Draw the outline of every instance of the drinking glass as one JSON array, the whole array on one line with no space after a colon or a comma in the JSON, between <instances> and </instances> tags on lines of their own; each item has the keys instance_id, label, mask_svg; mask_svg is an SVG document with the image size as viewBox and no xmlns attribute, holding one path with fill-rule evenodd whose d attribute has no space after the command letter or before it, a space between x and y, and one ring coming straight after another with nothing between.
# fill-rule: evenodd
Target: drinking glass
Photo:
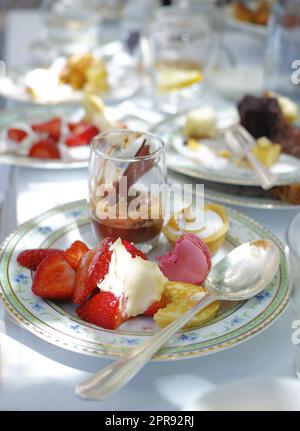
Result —
<instances>
[{"instance_id":1,"label":"drinking glass","mask_svg":"<svg viewBox=\"0 0 300 431\"><path fill-rule=\"evenodd\" d=\"M290 283L291 305L295 319L296 320L300 320L300 212L292 221L289 226L287 233L287 239L289 251L289 269ZM300 378L300 345L298 345L296 350L295 365L295 370L298 377Z\"/></svg>"},{"instance_id":2,"label":"drinking glass","mask_svg":"<svg viewBox=\"0 0 300 431\"><path fill-rule=\"evenodd\" d=\"M101 21L102 21L101 4L96 0L44 0L42 5L47 33L47 39L48 43L57 47L64 51L71 49L73 53L87 52L97 47L98 43Z\"/></svg>"},{"instance_id":3,"label":"drinking glass","mask_svg":"<svg viewBox=\"0 0 300 431\"><path fill-rule=\"evenodd\" d=\"M172 8L168 11L158 11L153 21L148 27L142 40L142 49L145 71L149 78L155 108L164 112L175 113L189 108L197 104L204 84L204 79L215 63L217 58L217 43L216 34L212 32L209 24L204 16L192 15L189 10Z\"/></svg>"},{"instance_id":4,"label":"drinking glass","mask_svg":"<svg viewBox=\"0 0 300 431\"><path fill-rule=\"evenodd\" d=\"M274 4L268 26L268 33L267 46L265 60L265 85L266 89L280 93L291 98L300 104L300 0L277 0Z\"/></svg>"},{"instance_id":5,"label":"drinking glass","mask_svg":"<svg viewBox=\"0 0 300 431\"><path fill-rule=\"evenodd\" d=\"M114 239L121 238L137 244L145 252L149 252L156 244L162 229L164 212L164 186L166 182L166 169L164 143L159 137L152 134L131 130L120 130L103 133L92 140L89 168L89 209L92 226L96 237L100 240L108 236Z\"/></svg>"}]
</instances>

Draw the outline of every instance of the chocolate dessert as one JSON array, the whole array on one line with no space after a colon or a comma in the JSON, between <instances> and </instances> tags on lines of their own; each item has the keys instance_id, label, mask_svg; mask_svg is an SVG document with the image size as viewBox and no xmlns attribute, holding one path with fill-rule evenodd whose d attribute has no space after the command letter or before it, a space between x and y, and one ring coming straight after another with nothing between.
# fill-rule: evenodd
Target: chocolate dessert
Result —
<instances>
[{"instance_id":1,"label":"chocolate dessert","mask_svg":"<svg viewBox=\"0 0 300 431\"><path fill-rule=\"evenodd\" d=\"M300 129L294 127L288 124L284 118L279 104L277 99L272 97L258 97L246 95L238 105L241 120L241 124L245 127L254 138L266 137L272 141L272 142L280 144L284 153L292 155L295 157L300 158Z\"/></svg>"},{"instance_id":2,"label":"chocolate dessert","mask_svg":"<svg viewBox=\"0 0 300 431\"><path fill-rule=\"evenodd\" d=\"M241 120L241 124L251 133L251 135L257 139L264 136L271 140L272 142L276 142L277 137L283 133L287 127L285 122L278 102L275 98L265 97L258 97L246 95L238 105Z\"/></svg>"}]
</instances>

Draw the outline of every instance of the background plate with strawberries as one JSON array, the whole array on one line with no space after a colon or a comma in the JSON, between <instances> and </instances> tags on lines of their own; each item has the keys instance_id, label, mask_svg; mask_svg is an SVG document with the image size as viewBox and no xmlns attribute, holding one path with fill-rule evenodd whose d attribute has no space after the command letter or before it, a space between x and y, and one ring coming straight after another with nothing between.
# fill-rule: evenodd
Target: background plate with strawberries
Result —
<instances>
[{"instance_id":1,"label":"background plate with strawberries","mask_svg":"<svg viewBox=\"0 0 300 431\"><path fill-rule=\"evenodd\" d=\"M0 296L9 312L27 329L48 342L66 349L95 356L118 356L135 346L147 340L150 335L158 330L151 317L140 317L132 319L123 324L116 330L105 330L83 321L76 316L74 305L58 303L41 299L32 293L32 272L17 264L17 257L21 251L31 248L46 248L67 249L74 240L81 240L93 247L95 242L90 226L85 201L79 201L55 208L29 221L23 225L5 241L1 248L0 261ZM287 264L282 245L272 234L256 222L237 212L227 208L230 221L230 228L225 243L213 259L215 263L238 244L260 238L273 239L281 249L281 263L277 276L269 287L259 295L246 302L232 304L224 303L215 319L205 326L182 331L164 348L156 355L155 359L164 360L181 359L208 354L231 347L256 335L270 325L285 309L288 303L288 287ZM163 254L168 248L167 242L162 235L159 245L155 251L155 255Z\"/></svg>"},{"instance_id":2,"label":"background plate with strawberries","mask_svg":"<svg viewBox=\"0 0 300 431\"><path fill-rule=\"evenodd\" d=\"M24 167L43 169L70 169L88 167L89 146L80 141L82 136L87 137L92 136L96 133L92 130L93 135L90 135L90 130L84 130L82 133L72 130L72 124L77 124L84 116L84 109L72 106L55 106L49 107L45 110L37 107L30 107L23 109L2 113L0 119L0 162L5 164ZM126 113L120 109L112 108L106 108L108 118L113 121L124 122L130 127L137 128L148 128L146 122L134 114ZM53 131L56 121L60 119L60 137L58 140L54 139L53 146L49 145L53 138L49 132ZM31 152L32 147L35 142L37 145ZM59 150L59 154L57 154L57 146ZM24 136L23 130L27 134Z\"/></svg>"}]
</instances>

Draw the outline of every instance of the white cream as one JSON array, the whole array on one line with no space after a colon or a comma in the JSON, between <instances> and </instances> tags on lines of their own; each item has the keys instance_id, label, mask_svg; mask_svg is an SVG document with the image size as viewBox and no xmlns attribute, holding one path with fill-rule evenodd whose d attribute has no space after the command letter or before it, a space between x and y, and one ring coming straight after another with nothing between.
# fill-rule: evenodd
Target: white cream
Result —
<instances>
[{"instance_id":1,"label":"white cream","mask_svg":"<svg viewBox=\"0 0 300 431\"><path fill-rule=\"evenodd\" d=\"M168 225L167 228L171 235L179 239L184 232L194 233L203 239L207 238L212 235L221 230L224 226L224 222L221 216L217 213L209 209L205 209L204 216L205 219L204 224L197 225L197 220L190 222L183 220L178 220L179 230L174 229Z\"/></svg>"},{"instance_id":2,"label":"white cream","mask_svg":"<svg viewBox=\"0 0 300 431\"><path fill-rule=\"evenodd\" d=\"M224 225L224 222L221 216L217 213L213 211L208 209L209 210L205 210L205 224L203 228L199 234L198 234L200 238L206 238L214 234L222 229Z\"/></svg>"},{"instance_id":3,"label":"white cream","mask_svg":"<svg viewBox=\"0 0 300 431\"><path fill-rule=\"evenodd\" d=\"M162 273L155 262L147 261L138 256L133 258L123 245L121 239L117 239L110 248L112 255L109 267L109 271L102 282L98 284L100 290L113 293L117 297L124 296L125 300L125 310L127 317L133 317L144 313L151 304L161 298L167 279Z\"/></svg>"}]
</instances>

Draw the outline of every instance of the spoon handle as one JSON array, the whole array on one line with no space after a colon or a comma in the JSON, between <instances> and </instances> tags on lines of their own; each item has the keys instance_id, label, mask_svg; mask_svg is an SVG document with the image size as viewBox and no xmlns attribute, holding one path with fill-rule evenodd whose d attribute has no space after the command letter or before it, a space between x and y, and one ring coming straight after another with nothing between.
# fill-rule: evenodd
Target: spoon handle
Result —
<instances>
[{"instance_id":1,"label":"spoon handle","mask_svg":"<svg viewBox=\"0 0 300 431\"><path fill-rule=\"evenodd\" d=\"M215 301L216 299L207 293L196 305L166 327L153 336L146 342L137 347L132 349L118 360L100 371L76 387L76 394L81 397L87 399L103 400L111 395L122 387L138 373L141 369L167 341L178 331L193 318L195 314Z\"/></svg>"}]
</instances>

